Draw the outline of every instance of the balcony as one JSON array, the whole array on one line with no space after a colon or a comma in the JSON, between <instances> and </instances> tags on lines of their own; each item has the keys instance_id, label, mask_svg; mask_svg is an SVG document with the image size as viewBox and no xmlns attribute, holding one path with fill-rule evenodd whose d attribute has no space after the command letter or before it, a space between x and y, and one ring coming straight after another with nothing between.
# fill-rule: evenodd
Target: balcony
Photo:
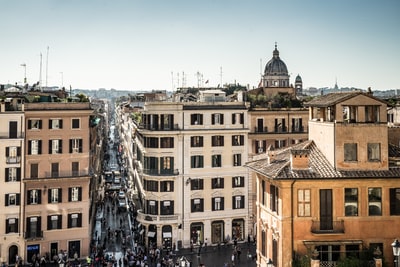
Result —
<instances>
[{"instance_id":1,"label":"balcony","mask_svg":"<svg viewBox=\"0 0 400 267\"><path fill-rule=\"evenodd\" d=\"M143 169L143 173L147 175L160 176L170 176L179 175L179 171L178 169L168 170L149 169Z\"/></svg>"},{"instance_id":2,"label":"balcony","mask_svg":"<svg viewBox=\"0 0 400 267\"><path fill-rule=\"evenodd\" d=\"M315 234L328 234L337 233L335 234L343 233L345 232L344 225L344 221L342 220L338 221L322 221L324 222L318 221L312 221L311 232Z\"/></svg>"},{"instance_id":3,"label":"balcony","mask_svg":"<svg viewBox=\"0 0 400 267\"><path fill-rule=\"evenodd\" d=\"M43 238L43 231L28 231L30 232L26 231L28 232L24 232L24 239L28 240L32 240L39 239Z\"/></svg>"},{"instance_id":4,"label":"balcony","mask_svg":"<svg viewBox=\"0 0 400 267\"><path fill-rule=\"evenodd\" d=\"M24 138L24 134L23 133L19 133L18 135L18 133L14 135L10 135L10 133L8 132L0 132L0 139L20 139Z\"/></svg>"},{"instance_id":5,"label":"balcony","mask_svg":"<svg viewBox=\"0 0 400 267\"><path fill-rule=\"evenodd\" d=\"M80 177L89 176L89 171L87 170L81 170L77 171L69 171L51 172L46 172L44 173L44 177L27 177L27 179L49 178L63 178Z\"/></svg>"},{"instance_id":6,"label":"balcony","mask_svg":"<svg viewBox=\"0 0 400 267\"><path fill-rule=\"evenodd\" d=\"M164 125L152 124L139 124L139 129L144 129L156 131L169 131L180 130L179 124L167 125L169 124Z\"/></svg>"},{"instance_id":7,"label":"balcony","mask_svg":"<svg viewBox=\"0 0 400 267\"><path fill-rule=\"evenodd\" d=\"M257 133L267 133L268 131L268 127L255 127L254 132Z\"/></svg>"},{"instance_id":8,"label":"balcony","mask_svg":"<svg viewBox=\"0 0 400 267\"><path fill-rule=\"evenodd\" d=\"M9 164L16 164L21 162L21 157L19 156L15 156L17 157L6 157L6 163Z\"/></svg>"},{"instance_id":9,"label":"balcony","mask_svg":"<svg viewBox=\"0 0 400 267\"><path fill-rule=\"evenodd\" d=\"M142 210L138 210L137 220L141 222L145 221L150 222L163 222L167 221L170 223L177 222L179 218L179 215L175 214L167 215L158 215L144 214Z\"/></svg>"}]
</instances>

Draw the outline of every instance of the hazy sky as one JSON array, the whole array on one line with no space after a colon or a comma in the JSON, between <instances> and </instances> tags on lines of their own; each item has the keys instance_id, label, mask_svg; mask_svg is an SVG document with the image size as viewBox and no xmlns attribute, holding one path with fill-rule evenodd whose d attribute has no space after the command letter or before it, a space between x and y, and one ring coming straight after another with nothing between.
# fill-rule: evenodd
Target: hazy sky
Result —
<instances>
[{"instance_id":1,"label":"hazy sky","mask_svg":"<svg viewBox=\"0 0 400 267\"><path fill-rule=\"evenodd\" d=\"M293 83L298 73L302 76L304 87L333 87L336 78L340 87L354 87L377 90L400 88L400 0L333 0L329 1L313 0L200 0L196 1L154 0L0 0L0 83L23 83L25 68L20 64L25 64L28 83L39 82L41 69L42 86L51 85L85 89L111 88L131 90L172 89L178 86L198 86L198 73L202 73L204 85L211 86L236 82L253 88L258 85L261 70L270 59L276 41L281 58L287 65ZM39 63L42 53L42 69Z\"/></svg>"}]
</instances>

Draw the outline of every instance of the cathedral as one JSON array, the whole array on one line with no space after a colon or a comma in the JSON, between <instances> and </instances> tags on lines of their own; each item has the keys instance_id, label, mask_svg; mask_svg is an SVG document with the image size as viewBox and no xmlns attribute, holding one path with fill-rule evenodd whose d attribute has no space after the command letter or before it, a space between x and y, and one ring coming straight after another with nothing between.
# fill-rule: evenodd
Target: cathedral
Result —
<instances>
[{"instance_id":1,"label":"cathedral","mask_svg":"<svg viewBox=\"0 0 400 267\"><path fill-rule=\"evenodd\" d=\"M275 42L275 47L272 58L269 60L265 66L264 72L261 78L258 88L254 90L250 93L263 94L269 97L281 94L289 95L293 98L302 94L302 80L300 76L301 75L297 75L294 88L289 81L290 76L286 65L279 55L279 50L277 49L277 45Z\"/></svg>"}]
</instances>

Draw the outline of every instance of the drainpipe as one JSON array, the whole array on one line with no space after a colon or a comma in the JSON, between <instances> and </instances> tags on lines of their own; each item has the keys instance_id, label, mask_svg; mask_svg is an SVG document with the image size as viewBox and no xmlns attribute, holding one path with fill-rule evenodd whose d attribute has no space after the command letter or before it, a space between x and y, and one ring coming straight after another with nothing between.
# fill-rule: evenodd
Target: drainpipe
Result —
<instances>
[{"instance_id":1,"label":"drainpipe","mask_svg":"<svg viewBox=\"0 0 400 267\"><path fill-rule=\"evenodd\" d=\"M293 264L294 256L294 200L293 196L294 190L294 185L296 182L296 180L294 180L291 184L291 242L292 258L292 262Z\"/></svg>"}]
</instances>

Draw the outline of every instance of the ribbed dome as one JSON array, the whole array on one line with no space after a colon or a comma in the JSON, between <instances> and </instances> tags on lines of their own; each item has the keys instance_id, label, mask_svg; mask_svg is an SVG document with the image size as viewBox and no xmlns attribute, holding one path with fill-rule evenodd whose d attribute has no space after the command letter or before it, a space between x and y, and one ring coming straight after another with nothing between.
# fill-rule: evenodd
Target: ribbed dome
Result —
<instances>
[{"instance_id":1,"label":"ribbed dome","mask_svg":"<svg viewBox=\"0 0 400 267\"><path fill-rule=\"evenodd\" d=\"M266 64L264 74L267 75L288 75L288 72L286 64L281 60L279 56L279 52L277 49L277 45L275 45L275 49L273 52L273 58Z\"/></svg>"},{"instance_id":2,"label":"ribbed dome","mask_svg":"<svg viewBox=\"0 0 400 267\"><path fill-rule=\"evenodd\" d=\"M300 75L297 75L295 81L296 82L302 82L302 79Z\"/></svg>"}]
</instances>

